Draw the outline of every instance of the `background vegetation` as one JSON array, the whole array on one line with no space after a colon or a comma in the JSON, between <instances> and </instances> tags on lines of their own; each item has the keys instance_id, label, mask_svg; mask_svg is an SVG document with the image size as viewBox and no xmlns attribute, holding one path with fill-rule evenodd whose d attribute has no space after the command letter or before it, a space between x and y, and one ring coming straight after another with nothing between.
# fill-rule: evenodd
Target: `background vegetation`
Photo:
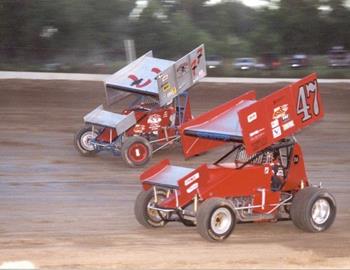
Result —
<instances>
[{"instance_id":1,"label":"background vegetation","mask_svg":"<svg viewBox=\"0 0 350 270\"><path fill-rule=\"evenodd\" d=\"M0 69L25 70L55 70L89 72L111 72L125 63L123 40L134 39L138 56L152 49L157 57L176 58L199 44L205 43L208 54L218 54L227 59L225 68L221 75L232 75L230 70L233 57L258 56L265 52L273 52L286 56L296 53L305 53L311 55L325 55L331 46L340 45L350 49L350 11L343 0L271 0L271 5L265 8L252 9L237 1L223 1L215 5L207 5L205 0L149 0L147 7L135 13L136 1L124 0L62 0L56 1L34 0L0 0ZM350 70L340 71L320 70L324 76L347 77ZM324 57L315 56L316 67L326 65ZM276 75L287 76L290 72L282 68ZM268 77L269 73L259 73Z\"/></svg>"}]
</instances>

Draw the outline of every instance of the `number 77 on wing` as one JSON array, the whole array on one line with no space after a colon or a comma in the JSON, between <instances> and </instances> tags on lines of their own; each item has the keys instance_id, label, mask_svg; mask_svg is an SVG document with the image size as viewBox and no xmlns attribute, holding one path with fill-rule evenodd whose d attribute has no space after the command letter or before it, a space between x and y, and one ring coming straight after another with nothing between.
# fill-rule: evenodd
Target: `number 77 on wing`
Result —
<instances>
[{"instance_id":1,"label":"number 77 on wing","mask_svg":"<svg viewBox=\"0 0 350 270\"><path fill-rule=\"evenodd\" d=\"M317 75L314 73L265 97L250 106L239 111L239 119L242 129L244 143L246 144L247 152L251 154L261 150L278 141L293 134L323 117L324 113L323 106L320 95L317 80Z\"/></svg>"}]
</instances>

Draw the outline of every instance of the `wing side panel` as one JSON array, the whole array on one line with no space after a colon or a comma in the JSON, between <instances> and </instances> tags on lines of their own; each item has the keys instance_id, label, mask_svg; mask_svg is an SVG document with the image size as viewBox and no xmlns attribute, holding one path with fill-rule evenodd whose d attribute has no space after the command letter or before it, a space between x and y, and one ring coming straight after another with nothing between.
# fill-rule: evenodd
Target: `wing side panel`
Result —
<instances>
[{"instance_id":1,"label":"wing side panel","mask_svg":"<svg viewBox=\"0 0 350 270\"><path fill-rule=\"evenodd\" d=\"M265 97L254 104L239 111L239 120L242 128L243 138L248 154L253 154L306 127L324 116L324 110L319 91L316 74L314 73L303 79Z\"/></svg>"},{"instance_id":2,"label":"wing side panel","mask_svg":"<svg viewBox=\"0 0 350 270\"><path fill-rule=\"evenodd\" d=\"M217 140L213 140L191 136L185 134L185 130L207 122L214 119L226 111L228 111L231 109L243 100L255 100L256 96L255 91L250 91L246 93L223 104L218 106L211 110L187 122L180 127L180 131L183 150L184 155L186 158L203 153L213 148L224 144L226 142ZM238 123L226 123L233 126ZM217 132L220 133L220 131Z\"/></svg>"}]
</instances>

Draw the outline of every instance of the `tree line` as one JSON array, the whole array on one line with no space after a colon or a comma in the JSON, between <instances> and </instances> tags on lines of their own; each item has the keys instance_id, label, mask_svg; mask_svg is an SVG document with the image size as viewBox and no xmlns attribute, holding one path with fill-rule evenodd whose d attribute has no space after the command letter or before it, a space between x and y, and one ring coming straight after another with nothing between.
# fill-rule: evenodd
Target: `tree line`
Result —
<instances>
[{"instance_id":1,"label":"tree line","mask_svg":"<svg viewBox=\"0 0 350 270\"><path fill-rule=\"evenodd\" d=\"M1 0L0 5L0 57L9 59L19 57L41 60L63 55L78 55L82 57L101 56L105 58L123 57L123 39L134 39L138 56L151 49L160 57L177 57L201 43L205 43L208 54L218 54L225 57L256 56L266 52L273 52L286 55L296 53L325 54L331 46L340 45L350 48L350 11L343 0L271 0L271 7L255 9L247 7L238 1L222 1L215 5L208 5L206 0L149 0L147 6L134 16L130 16L137 5L136 1L118 0L62 0L56 1L34 0Z\"/></svg>"}]
</instances>

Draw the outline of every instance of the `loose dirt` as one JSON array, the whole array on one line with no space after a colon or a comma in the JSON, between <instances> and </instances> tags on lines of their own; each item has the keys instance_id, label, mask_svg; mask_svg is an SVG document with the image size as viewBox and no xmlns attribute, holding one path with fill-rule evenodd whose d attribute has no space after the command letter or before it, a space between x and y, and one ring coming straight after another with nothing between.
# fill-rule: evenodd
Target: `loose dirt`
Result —
<instances>
[{"instance_id":1,"label":"loose dirt","mask_svg":"<svg viewBox=\"0 0 350 270\"><path fill-rule=\"evenodd\" d=\"M350 183L349 179L350 151L350 90L348 84L319 85L327 113L324 120L302 131L296 136L303 148L310 181L314 184L321 183L335 195L338 205L337 218L332 228L324 233L312 234L299 231L290 221L275 223L249 224L239 224L230 238L222 243L208 243L201 238L194 227L186 227L179 223L170 224L162 229L148 230L139 225L133 215L134 201L141 188L137 177L145 168L135 169L127 168L121 159L108 153L102 153L93 158L81 157L73 147L73 135L83 125L82 116L104 102L103 84L99 82L8 80L0 80L0 264L5 261L30 261L40 268L178 269L287 268L350 268ZM193 114L197 115L251 89L256 89L259 97L264 96L285 84L241 85L237 84L207 84L201 83L190 90ZM223 153L225 149L219 149L189 160L184 160L179 146L156 153L149 166L168 157L175 165L193 167L205 162L211 162Z\"/></svg>"}]
</instances>

